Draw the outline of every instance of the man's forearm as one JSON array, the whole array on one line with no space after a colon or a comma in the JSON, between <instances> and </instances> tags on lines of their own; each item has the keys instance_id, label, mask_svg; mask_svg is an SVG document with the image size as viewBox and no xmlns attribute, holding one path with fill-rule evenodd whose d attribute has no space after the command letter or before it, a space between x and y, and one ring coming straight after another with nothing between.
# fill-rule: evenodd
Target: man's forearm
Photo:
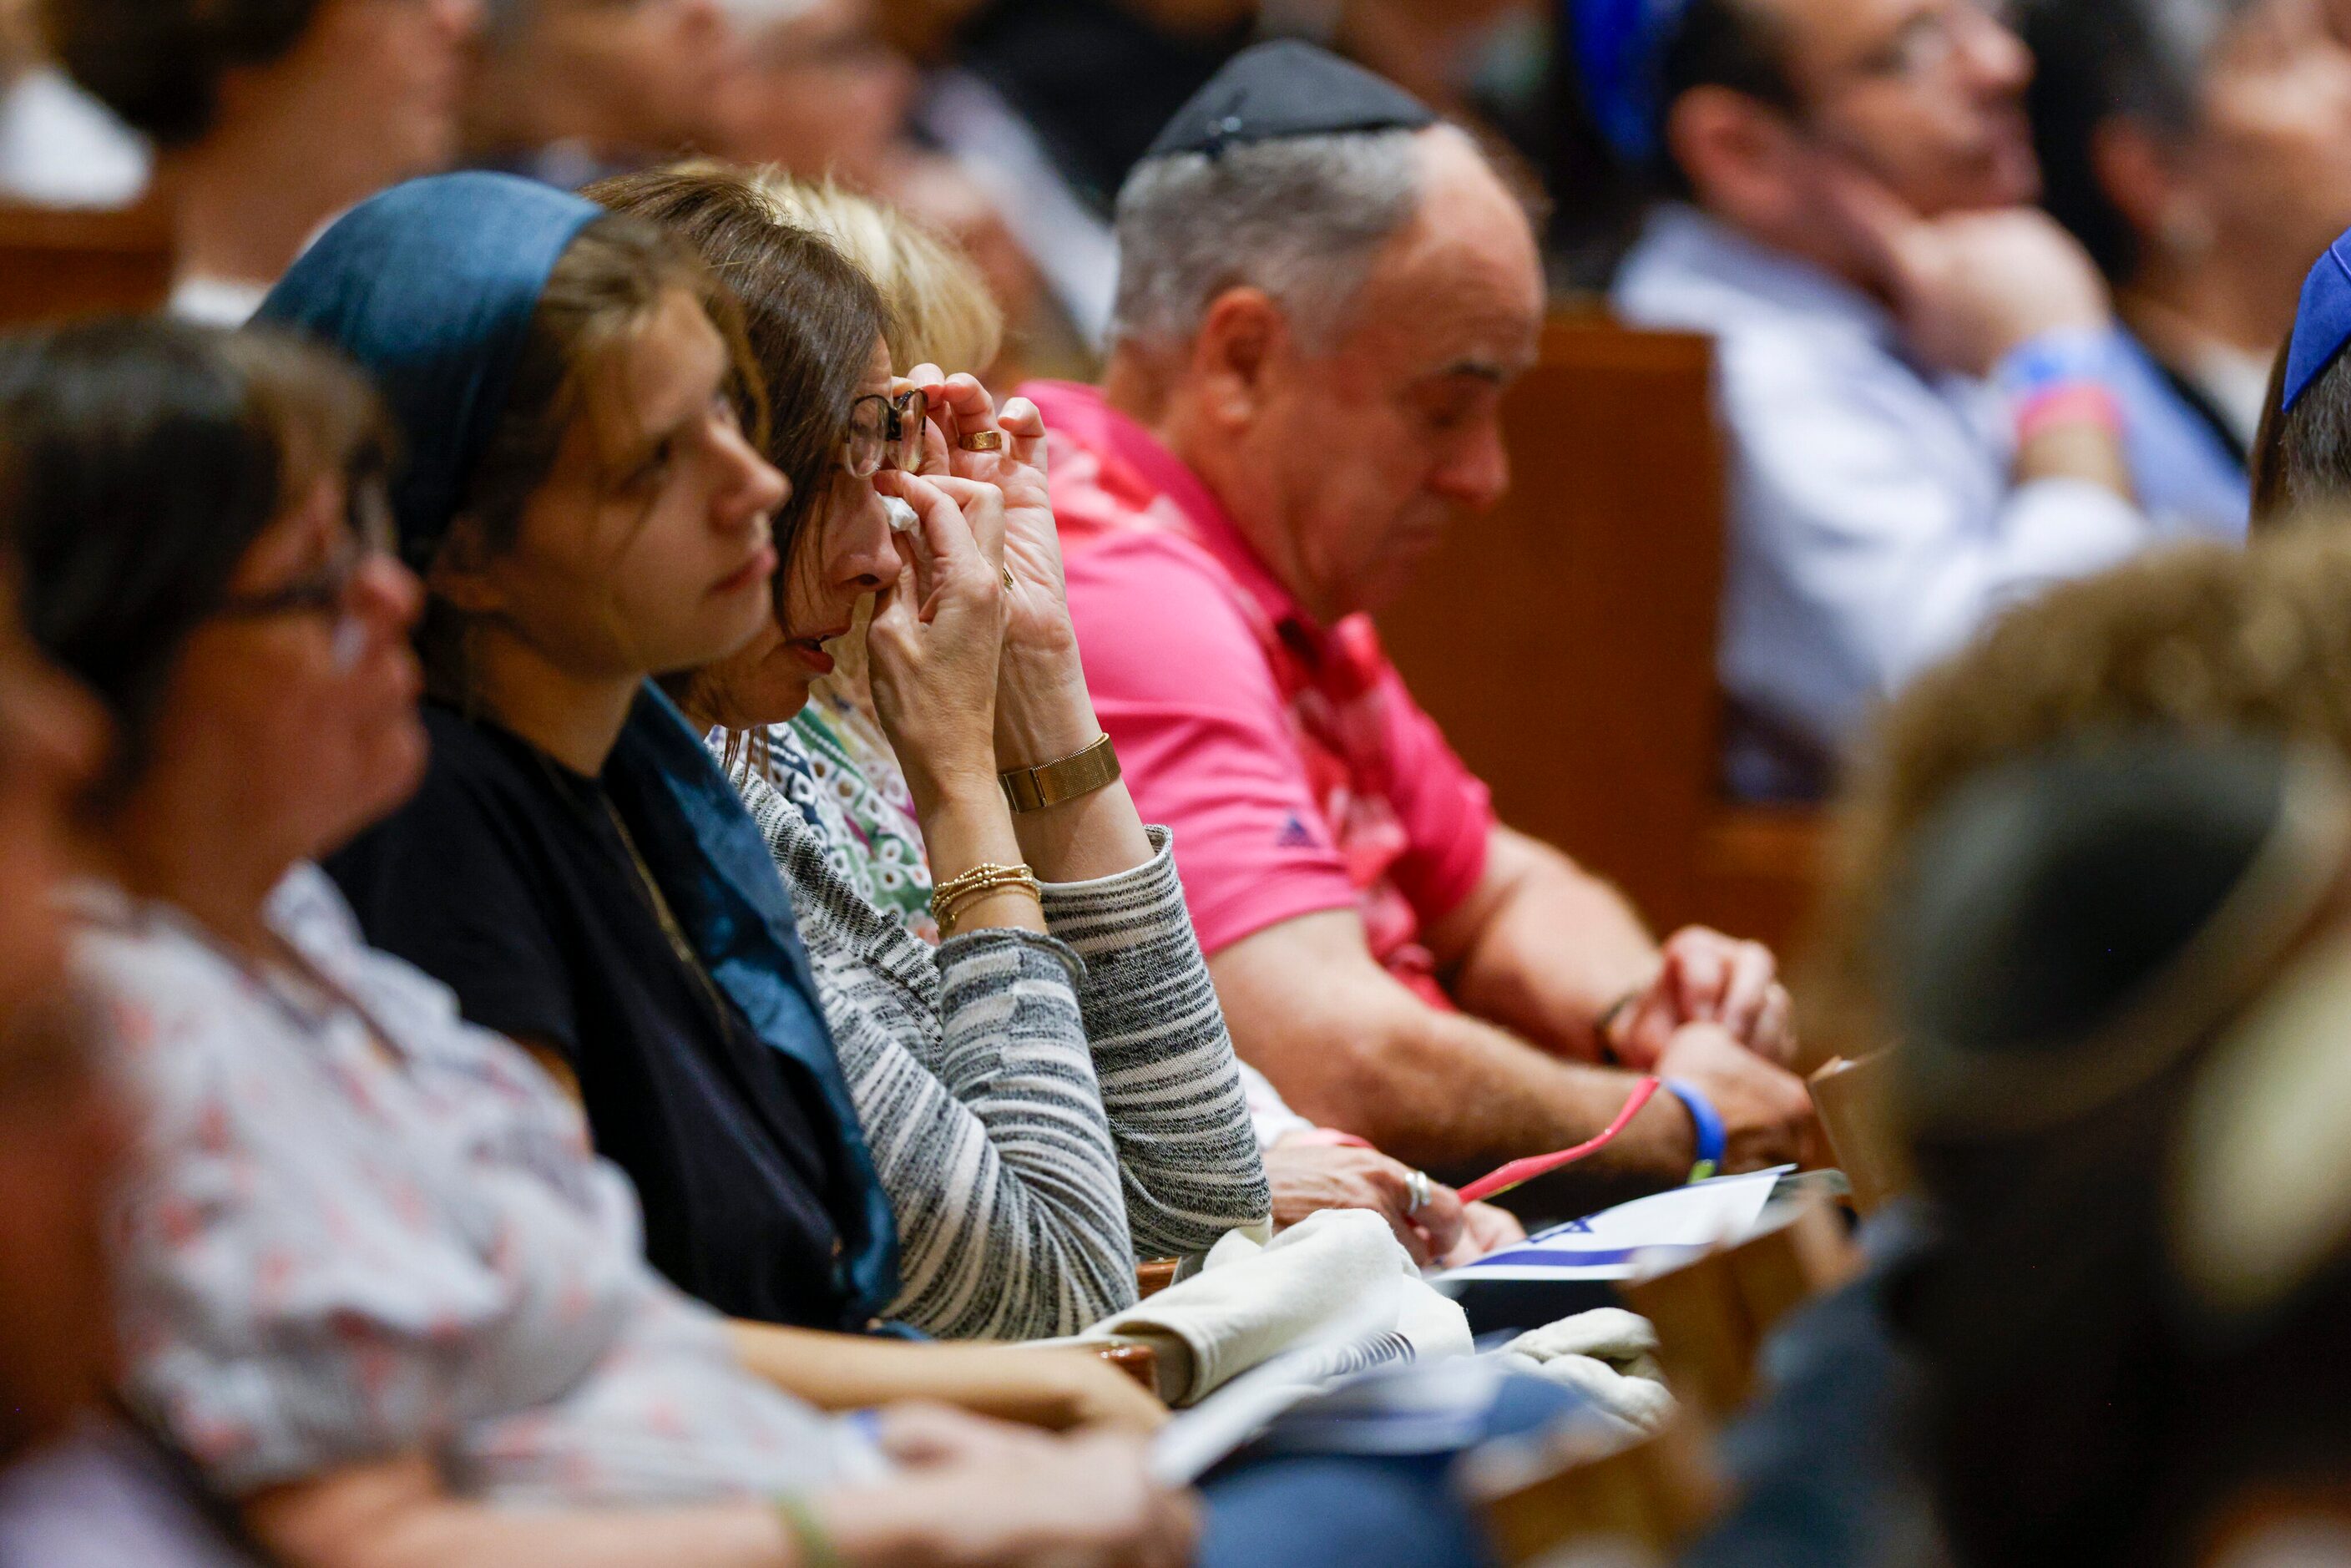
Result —
<instances>
[{"instance_id":1,"label":"man's forearm","mask_svg":"<svg viewBox=\"0 0 2351 1568\"><path fill-rule=\"evenodd\" d=\"M1549 847L1505 830L1498 831L1491 856L1507 868L1469 929L1432 934L1457 955L1447 989L1463 1010L1503 1027L1544 1051L1590 1061L1599 1056L1595 1024L1611 1006L1651 982L1660 962L1656 944L1620 892Z\"/></svg>"},{"instance_id":2,"label":"man's forearm","mask_svg":"<svg viewBox=\"0 0 2351 1568\"><path fill-rule=\"evenodd\" d=\"M1452 1172L1488 1169L1511 1159L1572 1146L1596 1134L1616 1115L1638 1081L1633 1074L1556 1059L1491 1024L1416 1006L1413 1015L1377 1037L1328 1047L1339 1058L1340 1071L1315 1074L1292 1099L1301 1113L1365 1138L1389 1155L1411 1164ZM1650 1175L1670 1181L1687 1172L1694 1156L1695 1133L1679 1103L1668 1097L1646 1108L1610 1148L1595 1158L1595 1167L1620 1176Z\"/></svg>"}]
</instances>

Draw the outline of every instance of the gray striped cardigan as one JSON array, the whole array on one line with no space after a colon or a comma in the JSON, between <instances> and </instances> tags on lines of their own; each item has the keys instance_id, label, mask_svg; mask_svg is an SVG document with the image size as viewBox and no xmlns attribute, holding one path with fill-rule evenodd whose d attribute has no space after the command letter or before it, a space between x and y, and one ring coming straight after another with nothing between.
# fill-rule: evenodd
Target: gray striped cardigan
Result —
<instances>
[{"instance_id":1,"label":"gray striped cardigan","mask_svg":"<svg viewBox=\"0 0 2351 1568\"><path fill-rule=\"evenodd\" d=\"M796 804L752 768L734 775L789 887L835 1044L900 1229L903 1290L891 1315L943 1338L1021 1340L1072 1333L1135 1301L1135 1259L1203 1252L1228 1230L1266 1221L1271 1201L1227 1030L1184 902L1166 830L1151 829L1155 855L1146 865L1100 882L1044 887L1049 936L1004 929L957 936L935 950L873 905L828 862L828 841ZM798 740L779 726L770 744L796 750Z\"/></svg>"}]
</instances>

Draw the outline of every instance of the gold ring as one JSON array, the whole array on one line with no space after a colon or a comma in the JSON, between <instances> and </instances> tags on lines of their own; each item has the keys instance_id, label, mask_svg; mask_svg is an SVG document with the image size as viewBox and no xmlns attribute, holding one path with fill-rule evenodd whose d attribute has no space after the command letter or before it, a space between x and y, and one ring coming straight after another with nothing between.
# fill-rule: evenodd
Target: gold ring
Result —
<instances>
[{"instance_id":1,"label":"gold ring","mask_svg":"<svg viewBox=\"0 0 2351 1568\"><path fill-rule=\"evenodd\" d=\"M1008 591L1018 591L1018 582L1008 566L1000 566L999 570L1004 586Z\"/></svg>"},{"instance_id":2,"label":"gold ring","mask_svg":"<svg viewBox=\"0 0 2351 1568\"><path fill-rule=\"evenodd\" d=\"M974 453L992 453L1001 451L1005 444L1003 433L998 430L985 430L966 434L959 437L957 444L964 451Z\"/></svg>"}]
</instances>

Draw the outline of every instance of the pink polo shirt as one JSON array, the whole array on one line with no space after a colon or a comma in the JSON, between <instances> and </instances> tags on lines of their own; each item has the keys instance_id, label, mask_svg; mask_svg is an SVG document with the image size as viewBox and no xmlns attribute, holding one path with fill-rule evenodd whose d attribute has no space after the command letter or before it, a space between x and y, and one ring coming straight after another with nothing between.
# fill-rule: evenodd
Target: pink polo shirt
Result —
<instances>
[{"instance_id":1,"label":"pink polo shirt","mask_svg":"<svg viewBox=\"0 0 2351 1568\"><path fill-rule=\"evenodd\" d=\"M1192 918L1209 955L1284 920L1337 908L1360 909L1374 957L1433 1003L1447 1004L1420 932L1461 904L1482 875L1494 819L1488 792L1458 758L1385 658L1368 616L1353 616L1326 630L1312 624L1255 555L1200 479L1137 423L1108 407L1092 387L1042 382L1020 390L1040 406L1050 433L1050 486L1067 559L1070 598L1092 694L1144 819L1171 826Z\"/></svg>"}]
</instances>

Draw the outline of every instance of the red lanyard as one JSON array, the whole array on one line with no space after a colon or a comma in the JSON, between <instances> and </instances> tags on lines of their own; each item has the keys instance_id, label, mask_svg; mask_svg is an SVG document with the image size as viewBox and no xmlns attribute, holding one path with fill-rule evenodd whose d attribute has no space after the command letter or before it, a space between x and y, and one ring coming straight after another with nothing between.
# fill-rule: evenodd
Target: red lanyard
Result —
<instances>
[{"instance_id":1,"label":"red lanyard","mask_svg":"<svg viewBox=\"0 0 2351 1568\"><path fill-rule=\"evenodd\" d=\"M1583 1159L1613 1142L1662 1087L1660 1079L1653 1076L1642 1079L1615 1117L1601 1134L1585 1143L1560 1152L1514 1160L1487 1176L1458 1190L1462 1203L1479 1202L1513 1189L1541 1176Z\"/></svg>"}]
</instances>

